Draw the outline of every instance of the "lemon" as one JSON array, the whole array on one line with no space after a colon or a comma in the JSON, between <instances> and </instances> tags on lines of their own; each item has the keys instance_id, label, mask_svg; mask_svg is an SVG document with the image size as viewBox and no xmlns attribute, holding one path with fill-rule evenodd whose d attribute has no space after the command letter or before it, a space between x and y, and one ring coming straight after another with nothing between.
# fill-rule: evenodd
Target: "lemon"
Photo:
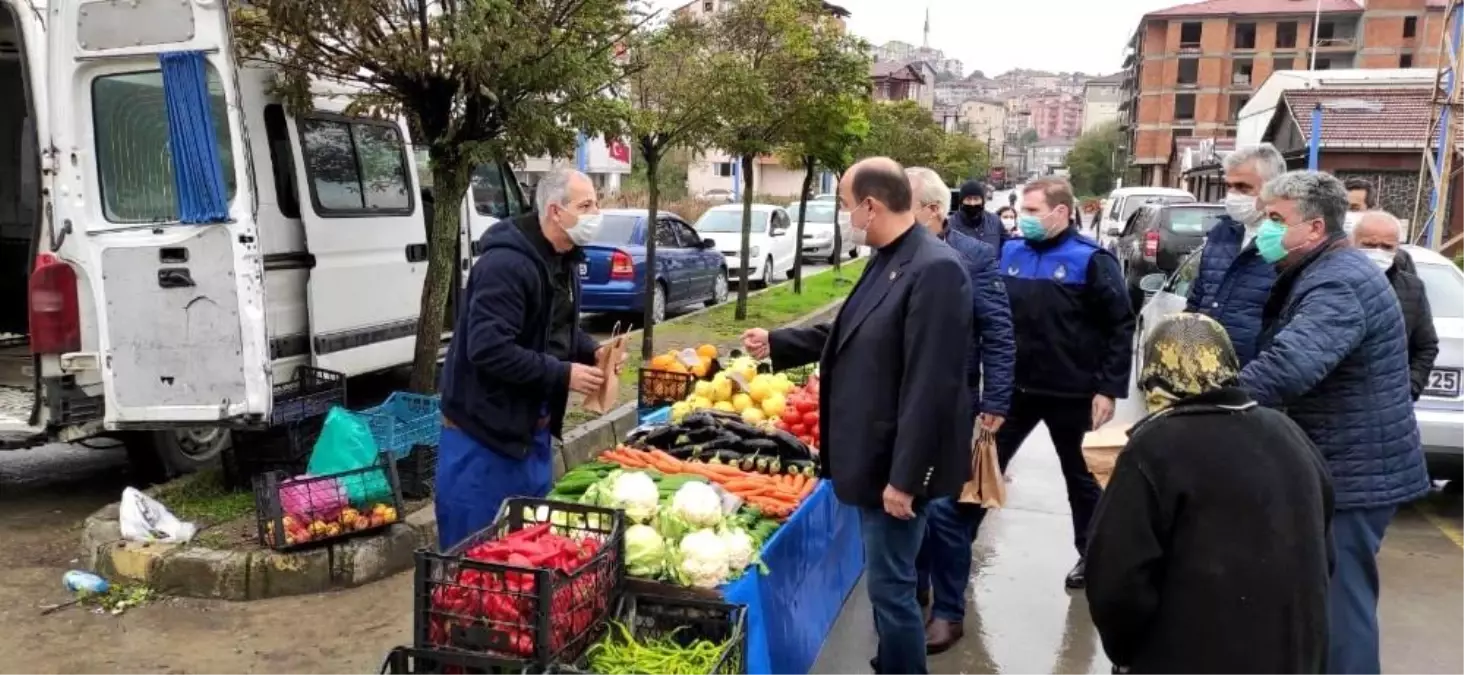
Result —
<instances>
[{"instance_id":1,"label":"lemon","mask_svg":"<svg viewBox=\"0 0 1464 675\"><path fill-rule=\"evenodd\" d=\"M754 397L746 393L738 393L733 396L730 405L732 409L739 412L754 405Z\"/></svg>"},{"instance_id":2,"label":"lemon","mask_svg":"<svg viewBox=\"0 0 1464 675\"><path fill-rule=\"evenodd\" d=\"M766 415L759 409L754 407L750 407L742 411L741 415L743 420L750 424L757 424L762 422L766 419Z\"/></svg>"},{"instance_id":3,"label":"lemon","mask_svg":"<svg viewBox=\"0 0 1464 675\"><path fill-rule=\"evenodd\" d=\"M691 404L686 401L682 401L671 405L670 416L672 423L679 423L685 416L691 412L692 408Z\"/></svg>"},{"instance_id":4,"label":"lemon","mask_svg":"<svg viewBox=\"0 0 1464 675\"><path fill-rule=\"evenodd\" d=\"M714 399L720 401L731 401L733 394L733 382L719 373L714 379L712 383L714 386Z\"/></svg>"},{"instance_id":5,"label":"lemon","mask_svg":"<svg viewBox=\"0 0 1464 675\"><path fill-rule=\"evenodd\" d=\"M696 382L694 388L694 395L704 398L711 399L715 393L715 387L712 382L702 380Z\"/></svg>"},{"instance_id":6,"label":"lemon","mask_svg":"<svg viewBox=\"0 0 1464 675\"><path fill-rule=\"evenodd\" d=\"M697 396L699 397L693 397L690 403L692 410L700 410L712 407L712 402L705 398Z\"/></svg>"},{"instance_id":7,"label":"lemon","mask_svg":"<svg viewBox=\"0 0 1464 675\"><path fill-rule=\"evenodd\" d=\"M774 393L761 402L761 409L768 417L780 417L783 413L786 405L785 398L780 394Z\"/></svg>"},{"instance_id":8,"label":"lemon","mask_svg":"<svg viewBox=\"0 0 1464 675\"><path fill-rule=\"evenodd\" d=\"M756 376L749 384L748 389L748 393L753 401L762 402L774 392L772 381L764 376Z\"/></svg>"},{"instance_id":9,"label":"lemon","mask_svg":"<svg viewBox=\"0 0 1464 675\"><path fill-rule=\"evenodd\" d=\"M717 410L728 412L737 412L737 409L735 408L733 403L726 401L717 401L712 407Z\"/></svg>"}]
</instances>

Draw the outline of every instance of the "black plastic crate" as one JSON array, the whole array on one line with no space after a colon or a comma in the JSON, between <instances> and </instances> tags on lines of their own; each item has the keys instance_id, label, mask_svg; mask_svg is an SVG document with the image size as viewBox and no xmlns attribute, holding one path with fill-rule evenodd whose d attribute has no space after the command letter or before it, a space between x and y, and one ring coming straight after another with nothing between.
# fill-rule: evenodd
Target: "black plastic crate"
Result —
<instances>
[{"instance_id":1,"label":"black plastic crate","mask_svg":"<svg viewBox=\"0 0 1464 675\"><path fill-rule=\"evenodd\" d=\"M425 499L433 494L437 456L437 445L415 445L407 456L397 460L397 468L404 497L411 499Z\"/></svg>"},{"instance_id":2,"label":"black plastic crate","mask_svg":"<svg viewBox=\"0 0 1464 675\"><path fill-rule=\"evenodd\" d=\"M232 445L224 452L223 465L227 484L232 488L251 489L254 476L278 470L292 477L304 472L316 441L323 427L323 418L317 417L300 422L260 431L234 431Z\"/></svg>"},{"instance_id":3,"label":"black plastic crate","mask_svg":"<svg viewBox=\"0 0 1464 675\"><path fill-rule=\"evenodd\" d=\"M325 415L332 406L344 406L346 399L346 376L338 372L310 366L300 366L296 368L294 379L273 385L273 401L270 423L275 426L287 424Z\"/></svg>"},{"instance_id":4,"label":"black plastic crate","mask_svg":"<svg viewBox=\"0 0 1464 675\"><path fill-rule=\"evenodd\" d=\"M746 606L714 601L672 597L653 594L626 593L622 598L614 620L623 625L635 640L668 638L684 648L703 640L718 643L727 643L725 647L703 672L707 675L741 675L747 672ZM560 665L550 671L561 673L594 673L609 669L595 669L591 667L591 654L587 654L574 665ZM611 626L604 641L611 642L623 640L624 636L619 627Z\"/></svg>"},{"instance_id":5,"label":"black plastic crate","mask_svg":"<svg viewBox=\"0 0 1464 675\"><path fill-rule=\"evenodd\" d=\"M696 380L693 374L647 369L641 369L639 373L638 394L638 408L643 410L670 405L687 399L694 392Z\"/></svg>"},{"instance_id":6,"label":"black plastic crate","mask_svg":"<svg viewBox=\"0 0 1464 675\"><path fill-rule=\"evenodd\" d=\"M418 550L414 584L414 647L485 655L510 667L529 667L540 673L552 663L576 662L602 633L624 585L624 516L620 511L584 505L527 498L509 498L501 508L496 523L441 554ZM468 558L476 546L491 541L512 539L531 528L564 536L582 545L594 541L580 563L568 573L540 566L524 557L518 565Z\"/></svg>"},{"instance_id":7,"label":"black plastic crate","mask_svg":"<svg viewBox=\"0 0 1464 675\"><path fill-rule=\"evenodd\" d=\"M381 675L451 674L474 675L527 675L533 672L521 664L516 666L500 662L483 656L461 652L452 652L406 647L396 647L389 653L380 670Z\"/></svg>"},{"instance_id":8,"label":"black plastic crate","mask_svg":"<svg viewBox=\"0 0 1464 675\"><path fill-rule=\"evenodd\" d=\"M272 471L255 476L253 481L257 516L259 542L263 546L277 550L288 550L311 546L381 529L403 519L401 492L393 460L384 452L373 465L359 469L320 476L300 476L292 478L284 472Z\"/></svg>"}]
</instances>

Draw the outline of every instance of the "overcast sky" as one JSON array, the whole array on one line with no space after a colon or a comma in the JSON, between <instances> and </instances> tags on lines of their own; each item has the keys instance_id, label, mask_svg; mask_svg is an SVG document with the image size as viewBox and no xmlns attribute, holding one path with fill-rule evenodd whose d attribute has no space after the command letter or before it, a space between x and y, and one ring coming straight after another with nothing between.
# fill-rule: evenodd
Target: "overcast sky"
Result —
<instances>
[{"instance_id":1,"label":"overcast sky","mask_svg":"<svg viewBox=\"0 0 1464 675\"><path fill-rule=\"evenodd\" d=\"M830 0L850 10L849 30L875 44L898 39L917 45L921 44L925 10L929 6L931 19L930 46L943 50L948 57L961 59L968 73L978 68L990 76L1017 67L1055 71L1080 71L1092 74L1108 74L1121 69L1122 49L1144 13L1186 2L1180 0ZM685 4L686 0L655 0L659 7L672 8Z\"/></svg>"}]
</instances>

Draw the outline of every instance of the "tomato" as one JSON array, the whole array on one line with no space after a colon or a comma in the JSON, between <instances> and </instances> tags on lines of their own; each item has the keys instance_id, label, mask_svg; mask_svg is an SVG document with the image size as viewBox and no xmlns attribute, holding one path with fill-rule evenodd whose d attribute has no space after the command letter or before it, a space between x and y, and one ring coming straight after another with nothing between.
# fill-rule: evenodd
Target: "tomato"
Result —
<instances>
[{"instance_id":1,"label":"tomato","mask_svg":"<svg viewBox=\"0 0 1464 675\"><path fill-rule=\"evenodd\" d=\"M812 437L804 435L798 437L798 440L806 445L812 447L817 446Z\"/></svg>"},{"instance_id":2,"label":"tomato","mask_svg":"<svg viewBox=\"0 0 1464 675\"><path fill-rule=\"evenodd\" d=\"M806 413L817 410L818 406L816 402L805 399L800 399L795 405L799 413Z\"/></svg>"},{"instance_id":3,"label":"tomato","mask_svg":"<svg viewBox=\"0 0 1464 675\"><path fill-rule=\"evenodd\" d=\"M796 436L801 437L807 434L807 427L800 422L789 425L788 432Z\"/></svg>"},{"instance_id":4,"label":"tomato","mask_svg":"<svg viewBox=\"0 0 1464 675\"><path fill-rule=\"evenodd\" d=\"M789 422L784 418L780 418L774 425L779 431L788 432L789 430ZM784 414L791 417L792 413L785 413Z\"/></svg>"},{"instance_id":5,"label":"tomato","mask_svg":"<svg viewBox=\"0 0 1464 675\"><path fill-rule=\"evenodd\" d=\"M804 414L802 420L804 425L813 430L816 435L819 426L819 412L816 410L812 410Z\"/></svg>"}]
</instances>

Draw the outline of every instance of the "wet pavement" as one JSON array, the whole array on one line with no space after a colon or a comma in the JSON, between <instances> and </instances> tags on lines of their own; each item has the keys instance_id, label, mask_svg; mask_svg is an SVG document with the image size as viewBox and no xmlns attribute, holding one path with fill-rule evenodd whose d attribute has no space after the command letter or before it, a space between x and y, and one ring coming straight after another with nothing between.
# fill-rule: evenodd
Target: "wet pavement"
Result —
<instances>
[{"instance_id":1,"label":"wet pavement","mask_svg":"<svg viewBox=\"0 0 1464 675\"><path fill-rule=\"evenodd\" d=\"M1108 673L1112 671L1090 618L1084 594L1065 590L1062 579L1078 558L1072 544L1072 525L1060 468L1044 427L1039 426L1009 466L1008 505L986 518L974 548L964 638L950 650L929 660L931 673ZM1461 501L1457 492L1441 492L1401 510L1388 531L1380 558L1382 593L1379 611L1384 672L1464 673L1464 613L1460 613L1464 590L1464 539L1460 535ZM866 590L862 582L852 592L811 673L865 673L877 642ZM1139 403L1134 396L1120 403L1116 424L1139 418Z\"/></svg>"}]
</instances>

